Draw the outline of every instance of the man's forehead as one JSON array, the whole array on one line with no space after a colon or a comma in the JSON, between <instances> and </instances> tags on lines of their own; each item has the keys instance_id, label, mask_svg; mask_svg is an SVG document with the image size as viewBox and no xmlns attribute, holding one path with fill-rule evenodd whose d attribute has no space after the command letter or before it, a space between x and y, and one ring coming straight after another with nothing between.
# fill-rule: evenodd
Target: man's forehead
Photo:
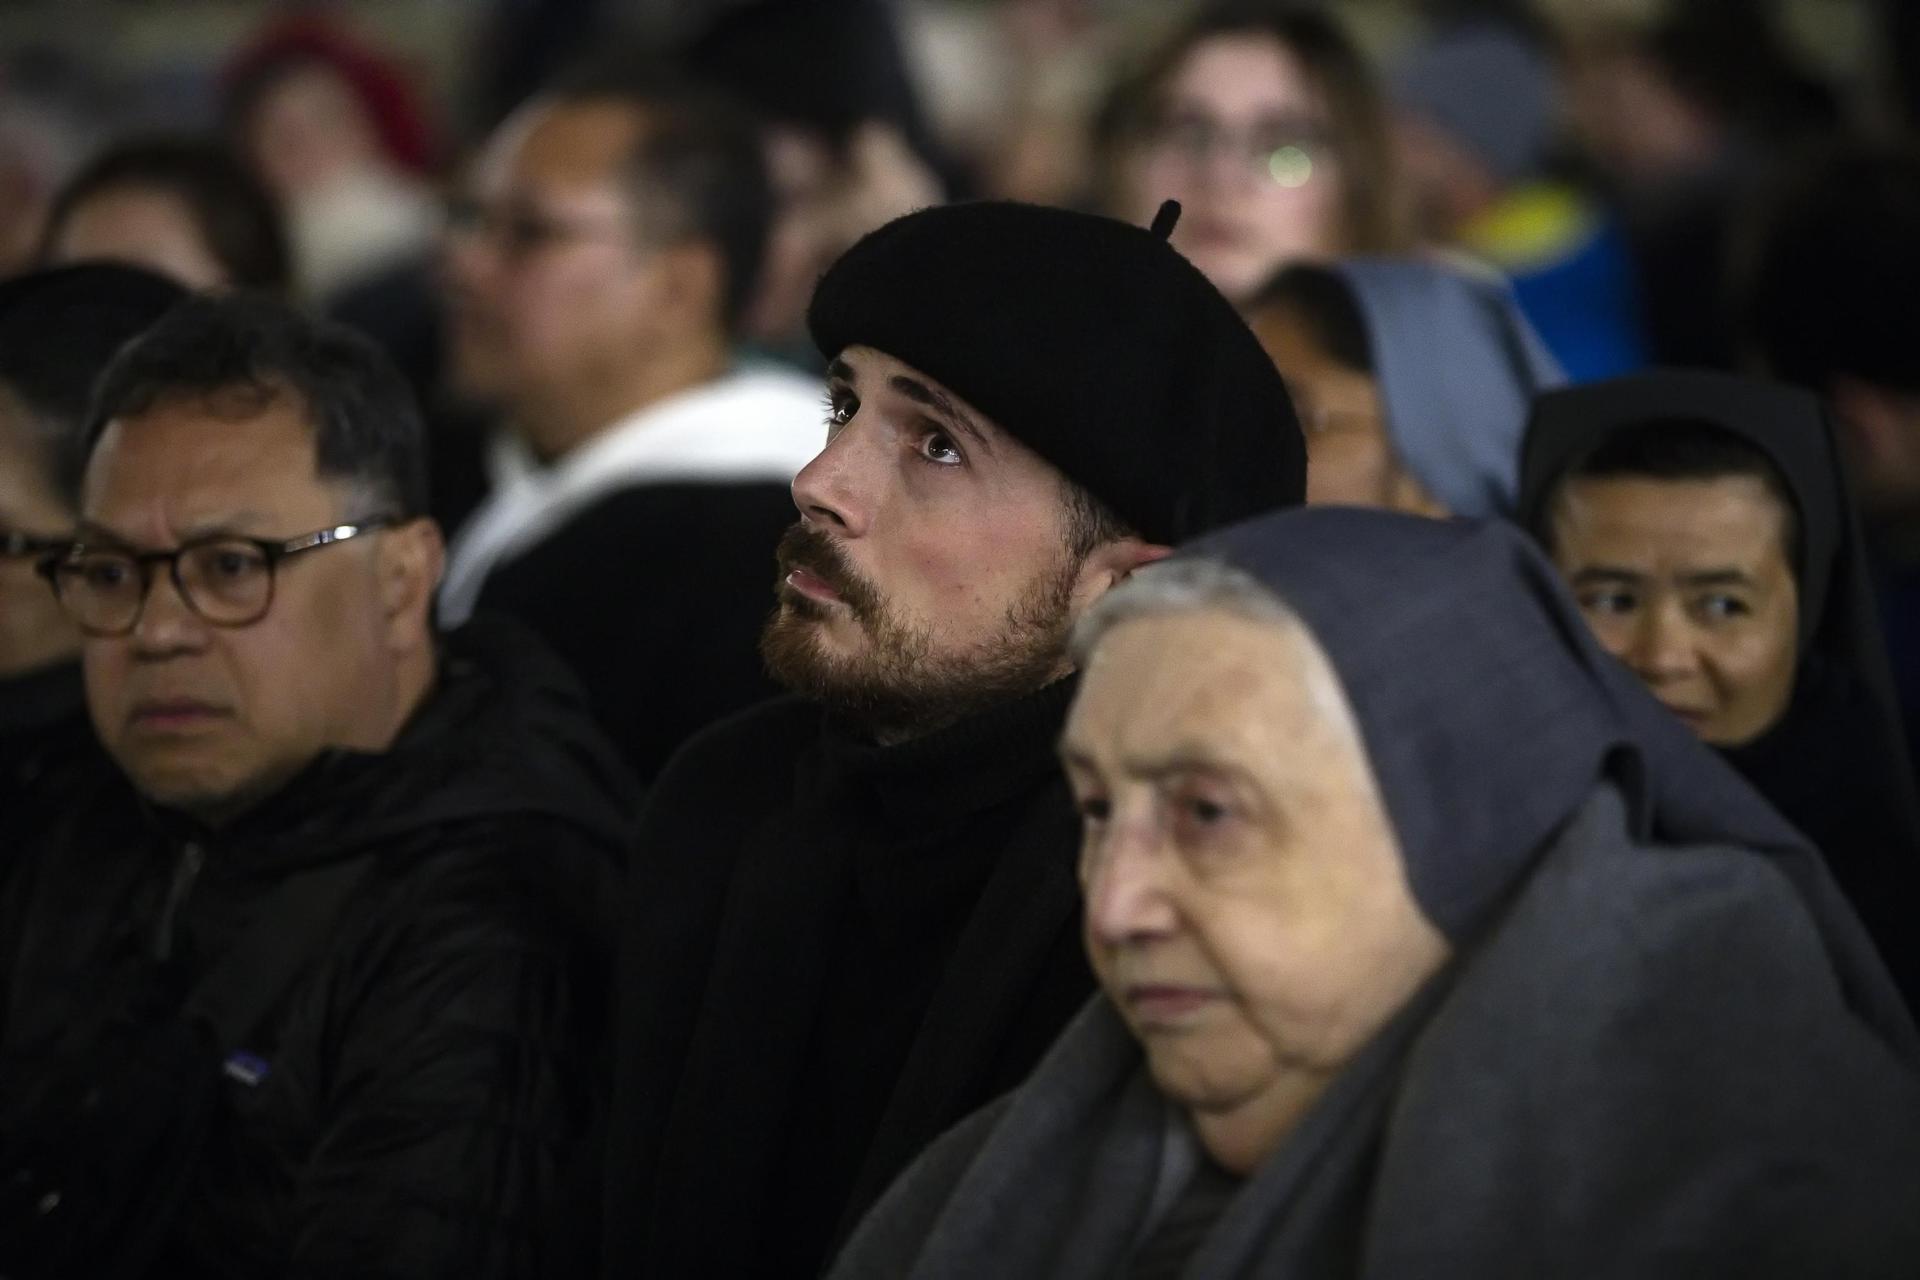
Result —
<instances>
[{"instance_id":1,"label":"man's forehead","mask_svg":"<svg viewBox=\"0 0 1920 1280\"><path fill-rule=\"evenodd\" d=\"M628 164L647 125L646 111L638 104L612 99L534 102L506 123L482 157L479 172L482 182L498 184L511 181L574 186L593 186L615 182Z\"/></svg>"},{"instance_id":2,"label":"man's forehead","mask_svg":"<svg viewBox=\"0 0 1920 1280\"><path fill-rule=\"evenodd\" d=\"M334 485L319 476L313 429L296 397L282 393L265 402L253 401L253 412L236 412L236 404L206 397L172 397L108 423L87 471L81 511L92 522L110 524L164 506L172 517L201 523L249 514L272 520L280 513L303 515L331 502Z\"/></svg>"}]
</instances>

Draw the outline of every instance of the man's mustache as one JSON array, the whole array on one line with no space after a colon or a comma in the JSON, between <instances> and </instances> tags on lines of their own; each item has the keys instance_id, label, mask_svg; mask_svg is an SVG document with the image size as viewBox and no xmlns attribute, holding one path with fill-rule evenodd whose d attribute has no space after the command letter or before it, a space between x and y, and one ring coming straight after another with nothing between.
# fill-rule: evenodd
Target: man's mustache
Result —
<instances>
[{"instance_id":1,"label":"man's mustache","mask_svg":"<svg viewBox=\"0 0 1920 1280\"><path fill-rule=\"evenodd\" d=\"M883 615L880 592L853 568L838 543L827 534L803 522L796 522L783 535L776 552L779 575L778 589L792 571L802 569L821 580L841 598L858 621L870 621Z\"/></svg>"}]
</instances>

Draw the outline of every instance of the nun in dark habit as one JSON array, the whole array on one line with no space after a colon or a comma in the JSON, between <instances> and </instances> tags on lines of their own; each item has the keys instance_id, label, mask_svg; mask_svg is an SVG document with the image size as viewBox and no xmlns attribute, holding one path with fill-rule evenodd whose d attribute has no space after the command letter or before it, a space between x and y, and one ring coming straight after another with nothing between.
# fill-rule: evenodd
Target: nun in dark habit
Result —
<instances>
[{"instance_id":1,"label":"nun in dark habit","mask_svg":"<svg viewBox=\"0 0 1920 1280\"><path fill-rule=\"evenodd\" d=\"M1659 700L1718 751L1821 851L1873 936L1911 1007L1920 1008L1920 811L1856 515L1827 418L1814 396L1798 390L1706 371L1661 371L1546 394L1537 404L1524 449L1519 520L1549 549L1601 645L1635 671Z\"/></svg>"},{"instance_id":2,"label":"nun in dark habit","mask_svg":"<svg viewBox=\"0 0 1920 1280\"><path fill-rule=\"evenodd\" d=\"M1517 498L1520 445L1533 398L1566 380L1500 277L1412 258L1349 258L1326 264L1298 264L1284 269L1244 308L1249 324L1288 385L1309 449L1308 502L1360 505L1427 515L1511 516Z\"/></svg>"},{"instance_id":3,"label":"nun in dark habit","mask_svg":"<svg viewBox=\"0 0 1920 1280\"><path fill-rule=\"evenodd\" d=\"M951 1130L899 1180L862 1225L831 1274L839 1280L948 1278L1507 1277L1908 1277L1920 1251L1920 1040L1858 922L1806 842L1594 645L1549 562L1511 526L1310 508L1239 525L1136 575L1093 609L1075 634L1083 676L1061 751L1084 821L1085 944L1102 988L1021 1088Z\"/></svg>"}]
</instances>

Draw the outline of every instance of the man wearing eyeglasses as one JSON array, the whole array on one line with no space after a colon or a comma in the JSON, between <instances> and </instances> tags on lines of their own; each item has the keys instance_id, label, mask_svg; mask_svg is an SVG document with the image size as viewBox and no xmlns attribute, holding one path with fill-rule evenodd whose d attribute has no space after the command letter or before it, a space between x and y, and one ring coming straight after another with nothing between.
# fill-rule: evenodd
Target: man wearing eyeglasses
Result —
<instances>
[{"instance_id":1,"label":"man wearing eyeglasses","mask_svg":"<svg viewBox=\"0 0 1920 1280\"><path fill-rule=\"evenodd\" d=\"M438 636L431 615L443 547L427 518L421 426L398 374L361 338L264 301L198 299L180 306L116 359L98 388L76 541L42 569L79 632L90 718L131 790L110 774L36 842L0 912L0 1273L23 1237L53 1256L57 1274L120 1274L125 1255L58 1250L154 1248L136 1259L159 1274L533 1275L595 1105L607 935L598 912L628 836L627 779L582 707L576 687L528 634L499 623ZM204 1021L207 1056L169 1076L158 1055L112 1050L132 1028L168 1028ZM173 1105L187 1142L127 1156L128 1139ZM130 1165L142 1189L137 1211L109 1202L102 1179ZM173 1219L150 1222L173 1187L186 1187ZM201 1087L217 1088L209 1112L183 1110Z\"/></svg>"},{"instance_id":2,"label":"man wearing eyeglasses","mask_svg":"<svg viewBox=\"0 0 1920 1280\"><path fill-rule=\"evenodd\" d=\"M24 836L30 813L48 808L79 759L97 750L86 720L77 661L79 638L72 623L35 575L36 564L68 546L75 517L77 477L69 458L82 434L91 384L116 350L186 294L181 286L141 269L101 262L24 274L0 286L0 824L0 880L11 860L4 849Z\"/></svg>"},{"instance_id":3,"label":"man wearing eyeglasses","mask_svg":"<svg viewBox=\"0 0 1920 1280\"><path fill-rule=\"evenodd\" d=\"M489 457L495 489L453 541L442 615L456 623L475 610L505 612L539 631L583 681L598 717L646 783L680 741L716 717L772 693L753 644L767 608L763 585L774 546L791 513L786 487L824 438L824 407L817 382L771 367L737 363L734 339L760 273L772 201L758 133L727 104L655 72L615 65L583 68L507 121L484 149L451 219L446 249L455 376L463 392L498 408L508 429Z\"/></svg>"}]
</instances>

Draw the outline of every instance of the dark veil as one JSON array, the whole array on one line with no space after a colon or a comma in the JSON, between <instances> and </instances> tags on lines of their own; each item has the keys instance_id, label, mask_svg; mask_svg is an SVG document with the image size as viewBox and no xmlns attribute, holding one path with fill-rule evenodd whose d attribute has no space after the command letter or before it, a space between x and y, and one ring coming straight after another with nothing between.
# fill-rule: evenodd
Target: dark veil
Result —
<instances>
[{"instance_id":1,"label":"dark veil","mask_svg":"<svg viewBox=\"0 0 1920 1280\"><path fill-rule=\"evenodd\" d=\"M1838 882L1857 908L1910 1004L1920 997L1920 940L1915 937L1913 884L1920 865L1920 807L1874 597L1859 519L1839 458L1831 425L1816 398L1803 391L1718 373L1669 369L1553 392L1537 400L1523 451L1518 520L1545 543L1552 499L1562 480L1614 433L1651 422L1676 419L1708 423L1752 445L1777 467L1799 509L1800 660L1793 699L1780 721L1753 742L1719 752L1824 853Z\"/></svg>"}]
</instances>

